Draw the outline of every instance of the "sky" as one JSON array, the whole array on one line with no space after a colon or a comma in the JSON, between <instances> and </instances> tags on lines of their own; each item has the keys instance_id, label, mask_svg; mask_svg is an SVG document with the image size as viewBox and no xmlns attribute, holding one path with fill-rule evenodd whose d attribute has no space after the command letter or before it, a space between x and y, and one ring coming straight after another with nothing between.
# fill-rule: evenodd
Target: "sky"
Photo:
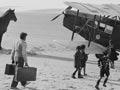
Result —
<instances>
[{"instance_id":1,"label":"sky","mask_svg":"<svg viewBox=\"0 0 120 90\"><path fill-rule=\"evenodd\" d=\"M59 8L63 8L67 7L64 3L65 1L76 2L91 3L98 4L107 3L120 4L120 0L0 0L0 7L3 8L9 8L9 7L18 9L18 11L23 10L39 9L44 9Z\"/></svg>"}]
</instances>

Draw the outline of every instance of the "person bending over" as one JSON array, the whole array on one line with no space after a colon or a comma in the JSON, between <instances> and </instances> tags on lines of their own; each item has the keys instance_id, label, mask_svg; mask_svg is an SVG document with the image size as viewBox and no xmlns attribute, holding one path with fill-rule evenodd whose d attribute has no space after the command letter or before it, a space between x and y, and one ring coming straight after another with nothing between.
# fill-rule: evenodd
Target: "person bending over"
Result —
<instances>
[{"instance_id":1,"label":"person bending over","mask_svg":"<svg viewBox=\"0 0 120 90\"><path fill-rule=\"evenodd\" d=\"M110 62L108 55L107 57L107 52L104 52L104 53L100 55L95 55L100 57L97 58L99 58L98 63L98 65L100 69L100 77L97 81L96 85L95 86L96 89L99 89L99 85L102 78L106 75L106 77L104 81L103 86L106 87L106 85L108 78L110 74L110 70L109 72L110 68L109 66Z\"/></svg>"}]
</instances>

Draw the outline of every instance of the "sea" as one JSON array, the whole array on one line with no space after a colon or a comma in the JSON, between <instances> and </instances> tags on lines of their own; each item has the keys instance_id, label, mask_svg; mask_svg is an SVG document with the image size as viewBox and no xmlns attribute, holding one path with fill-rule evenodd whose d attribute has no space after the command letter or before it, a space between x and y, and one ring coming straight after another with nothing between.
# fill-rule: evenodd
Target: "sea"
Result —
<instances>
[{"instance_id":1,"label":"sea","mask_svg":"<svg viewBox=\"0 0 120 90\"><path fill-rule=\"evenodd\" d=\"M16 12L17 22L11 21L8 27L7 31L4 35L3 37L2 44L3 48L12 48L12 47L16 40L19 40L19 34L22 32L26 32L28 34L27 39L28 46L33 45L31 46L40 45L51 43L55 41L63 43L64 42L71 42L71 40L72 32L68 29L63 26L63 21L64 15L62 15L55 20L53 21L50 20L53 18L57 15L61 13L61 10L57 9L48 9L46 10L32 10L20 12ZM79 38L78 40L84 40L83 38L76 34L75 35L75 40L77 40L76 38L80 37Z\"/></svg>"}]
</instances>

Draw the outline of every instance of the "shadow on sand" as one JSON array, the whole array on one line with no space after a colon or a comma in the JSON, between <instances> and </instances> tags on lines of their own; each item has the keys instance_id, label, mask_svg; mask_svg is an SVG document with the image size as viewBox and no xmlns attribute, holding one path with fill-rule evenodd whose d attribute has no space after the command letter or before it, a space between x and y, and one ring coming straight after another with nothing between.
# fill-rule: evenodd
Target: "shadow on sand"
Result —
<instances>
[{"instance_id":1,"label":"shadow on sand","mask_svg":"<svg viewBox=\"0 0 120 90\"><path fill-rule=\"evenodd\" d=\"M37 89L32 87L25 87L29 90L39 90L41 89Z\"/></svg>"},{"instance_id":2,"label":"shadow on sand","mask_svg":"<svg viewBox=\"0 0 120 90\"><path fill-rule=\"evenodd\" d=\"M31 57L45 58L47 58L56 60L69 61L74 61L74 59L72 58L62 57L49 55L35 55ZM120 82L116 80L113 80L109 79L108 83L120 86ZM87 63L97 65L97 61L88 60ZM96 78L97 80L97 77L89 76L87 77L92 78ZM30 89L33 90L37 90L35 89Z\"/></svg>"},{"instance_id":3,"label":"shadow on sand","mask_svg":"<svg viewBox=\"0 0 120 90\"><path fill-rule=\"evenodd\" d=\"M55 56L51 55L47 55L41 54L43 55L33 55L32 57L45 58L54 59L55 60L68 61L74 61L74 59L73 58L63 57ZM86 62L92 64L97 64L97 61L93 61L89 60Z\"/></svg>"},{"instance_id":4,"label":"shadow on sand","mask_svg":"<svg viewBox=\"0 0 120 90\"><path fill-rule=\"evenodd\" d=\"M107 83L115 85L120 86L120 81L115 80L111 79L109 79ZM91 80L96 79L97 81L98 77L94 76L87 75L86 77L90 77L86 79ZM104 80L104 79L105 78L101 79ZM101 81L102 83L104 82L102 81Z\"/></svg>"}]
</instances>

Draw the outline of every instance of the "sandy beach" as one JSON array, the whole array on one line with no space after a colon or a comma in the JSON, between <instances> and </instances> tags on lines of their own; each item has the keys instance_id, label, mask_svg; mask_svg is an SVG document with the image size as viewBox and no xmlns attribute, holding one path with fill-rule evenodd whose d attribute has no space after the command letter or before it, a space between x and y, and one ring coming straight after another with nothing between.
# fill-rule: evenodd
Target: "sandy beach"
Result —
<instances>
[{"instance_id":1,"label":"sandy beach","mask_svg":"<svg viewBox=\"0 0 120 90\"><path fill-rule=\"evenodd\" d=\"M55 55L42 55L28 56L29 64L29 66L36 67L37 69L37 80L35 81L31 81L31 83L25 88L22 87L19 82L18 89L19 90L95 90L94 85L95 87L96 80L98 79L99 75L99 69L96 63L97 63L95 57L94 59L94 55L90 55L89 58L87 65L87 74L89 74L82 79L73 79L72 80L71 75L74 69L73 64L73 58L71 57L67 57L61 56L63 57L53 54ZM1 67L0 74L0 90L9 90L10 86L13 76L9 76L4 74L5 68L6 63L11 63L10 56L11 55L0 55L0 59L2 63L0 63L0 69ZM116 62L116 67L116 69L111 69L111 74L107 84L107 87L103 87L102 85L103 81L100 85L101 90L119 90L120 86L120 67L117 67L120 63L120 62ZM65 56L65 52L63 52Z\"/></svg>"},{"instance_id":2,"label":"sandy beach","mask_svg":"<svg viewBox=\"0 0 120 90\"><path fill-rule=\"evenodd\" d=\"M86 71L88 75L86 76L82 79L75 79L71 78L71 76L74 70L74 55L76 46L85 43L83 44L87 45L87 42L81 37L75 34L75 38L73 42L70 41L71 36L73 32L71 32L62 26L62 22L63 16L59 17L56 21L52 22L50 20L59 13L59 10L55 10L49 11L49 10L43 13L43 11L37 10L39 11L19 12L17 14L18 22L14 23L15 22L11 22L8 28L8 30L5 34L3 38L2 44L3 48L7 49L11 49L14 42L18 39L19 35L19 33L23 31L28 33L27 44L28 42L28 49L27 47L28 54L28 58L29 66L36 67L37 69L37 77L36 81L32 81L29 85L24 88L19 83L18 88L17 90L95 90L95 86L96 82L99 77L99 68L97 65L97 60L94 55L94 53L102 52L105 48L98 49L97 46L93 48L94 44L92 42L91 47L86 49L86 52L89 53L89 58L87 62L87 69ZM10 58L10 54L5 52L0 52L0 81L0 90L9 90L12 80L13 76L6 75L4 74L5 70L5 65L11 62ZM103 82L103 79L100 85L100 90L119 90L120 88L120 60L119 60L115 62L115 69L111 69L110 71L111 73L107 84L107 88L102 86Z\"/></svg>"}]
</instances>

